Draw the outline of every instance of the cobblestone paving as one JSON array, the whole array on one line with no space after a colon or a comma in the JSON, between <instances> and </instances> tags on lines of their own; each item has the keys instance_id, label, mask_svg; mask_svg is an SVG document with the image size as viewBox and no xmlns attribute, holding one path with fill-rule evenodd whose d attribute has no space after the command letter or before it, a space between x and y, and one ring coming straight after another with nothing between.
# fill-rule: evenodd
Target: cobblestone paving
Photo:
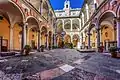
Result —
<instances>
[{"instance_id":1,"label":"cobblestone paving","mask_svg":"<svg viewBox=\"0 0 120 80\"><path fill-rule=\"evenodd\" d=\"M102 76L97 75L93 73L92 73L79 69L77 69L77 68L73 70L58 77L53 79L54 80L113 80L113 79Z\"/></svg>"},{"instance_id":2,"label":"cobblestone paving","mask_svg":"<svg viewBox=\"0 0 120 80\"><path fill-rule=\"evenodd\" d=\"M30 56L25 56L8 58L0 59L0 80L21 80L24 78L30 78L27 80L52 80L50 79L57 80L120 80L120 60L118 59L111 58L110 56L101 54L93 53L81 53L73 49L54 49L56 50L47 51L42 53L42 52L29 55ZM68 72L67 73L59 68L60 67L64 65L67 64L73 67L75 67L72 71Z\"/></svg>"}]
</instances>

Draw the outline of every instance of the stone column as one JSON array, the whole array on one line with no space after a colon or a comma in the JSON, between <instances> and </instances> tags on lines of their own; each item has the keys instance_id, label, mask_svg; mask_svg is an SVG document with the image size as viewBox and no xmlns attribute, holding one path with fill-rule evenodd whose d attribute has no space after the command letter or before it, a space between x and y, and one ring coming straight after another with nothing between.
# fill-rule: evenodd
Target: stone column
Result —
<instances>
[{"instance_id":1,"label":"stone column","mask_svg":"<svg viewBox=\"0 0 120 80\"><path fill-rule=\"evenodd\" d=\"M79 19L79 28L81 31L81 19Z\"/></svg>"},{"instance_id":2,"label":"stone column","mask_svg":"<svg viewBox=\"0 0 120 80\"><path fill-rule=\"evenodd\" d=\"M64 24L64 20L62 20L63 25L62 25L63 27L63 31L65 31Z\"/></svg>"},{"instance_id":3,"label":"stone column","mask_svg":"<svg viewBox=\"0 0 120 80\"><path fill-rule=\"evenodd\" d=\"M90 41L90 37L91 35L89 30L88 33L88 49L92 48L91 47L91 46L90 43L91 45Z\"/></svg>"},{"instance_id":4,"label":"stone column","mask_svg":"<svg viewBox=\"0 0 120 80\"><path fill-rule=\"evenodd\" d=\"M87 20L89 19L89 11L88 4L86 4L86 8Z\"/></svg>"},{"instance_id":5,"label":"stone column","mask_svg":"<svg viewBox=\"0 0 120 80\"><path fill-rule=\"evenodd\" d=\"M47 49L48 47L48 34L46 32L45 36L46 38L46 42L45 43Z\"/></svg>"},{"instance_id":6,"label":"stone column","mask_svg":"<svg viewBox=\"0 0 120 80\"><path fill-rule=\"evenodd\" d=\"M39 51L40 43L40 30L38 30L38 49Z\"/></svg>"},{"instance_id":7,"label":"stone column","mask_svg":"<svg viewBox=\"0 0 120 80\"><path fill-rule=\"evenodd\" d=\"M53 40L54 38L53 43L54 41L54 46L57 46L57 43L56 34L53 34Z\"/></svg>"},{"instance_id":8,"label":"stone column","mask_svg":"<svg viewBox=\"0 0 120 80\"><path fill-rule=\"evenodd\" d=\"M120 48L120 18L119 16L116 20L117 26L117 47Z\"/></svg>"},{"instance_id":9,"label":"stone column","mask_svg":"<svg viewBox=\"0 0 120 80\"><path fill-rule=\"evenodd\" d=\"M71 31L73 31L72 20L71 18Z\"/></svg>"},{"instance_id":10,"label":"stone column","mask_svg":"<svg viewBox=\"0 0 120 80\"><path fill-rule=\"evenodd\" d=\"M14 50L13 49L13 26L15 25L11 25L10 30L10 51Z\"/></svg>"},{"instance_id":11,"label":"stone column","mask_svg":"<svg viewBox=\"0 0 120 80\"><path fill-rule=\"evenodd\" d=\"M82 12L82 27L83 27L85 23L84 22L84 14Z\"/></svg>"},{"instance_id":12,"label":"stone column","mask_svg":"<svg viewBox=\"0 0 120 80\"><path fill-rule=\"evenodd\" d=\"M97 30L97 48L100 47L100 28L95 29Z\"/></svg>"},{"instance_id":13,"label":"stone column","mask_svg":"<svg viewBox=\"0 0 120 80\"><path fill-rule=\"evenodd\" d=\"M25 23L23 27L23 49L24 47L27 43L27 40L26 42L27 38L26 32L27 34L26 30L28 23Z\"/></svg>"}]
</instances>

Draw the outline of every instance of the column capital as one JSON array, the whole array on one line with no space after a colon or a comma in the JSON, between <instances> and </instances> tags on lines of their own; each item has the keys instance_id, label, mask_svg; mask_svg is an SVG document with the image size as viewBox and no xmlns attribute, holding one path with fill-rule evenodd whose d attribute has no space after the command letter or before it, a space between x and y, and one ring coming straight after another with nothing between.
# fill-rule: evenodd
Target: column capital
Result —
<instances>
[{"instance_id":1,"label":"column capital","mask_svg":"<svg viewBox=\"0 0 120 80\"><path fill-rule=\"evenodd\" d=\"M101 28L96 28L97 31L101 30L99 29Z\"/></svg>"},{"instance_id":2,"label":"column capital","mask_svg":"<svg viewBox=\"0 0 120 80\"><path fill-rule=\"evenodd\" d=\"M92 34L88 32L87 34L89 35L93 35Z\"/></svg>"},{"instance_id":3,"label":"column capital","mask_svg":"<svg viewBox=\"0 0 120 80\"><path fill-rule=\"evenodd\" d=\"M40 30L37 30L38 33L40 33Z\"/></svg>"},{"instance_id":4,"label":"column capital","mask_svg":"<svg viewBox=\"0 0 120 80\"><path fill-rule=\"evenodd\" d=\"M114 19L115 21L120 22L120 17L114 17Z\"/></svg>"}]
</instances>

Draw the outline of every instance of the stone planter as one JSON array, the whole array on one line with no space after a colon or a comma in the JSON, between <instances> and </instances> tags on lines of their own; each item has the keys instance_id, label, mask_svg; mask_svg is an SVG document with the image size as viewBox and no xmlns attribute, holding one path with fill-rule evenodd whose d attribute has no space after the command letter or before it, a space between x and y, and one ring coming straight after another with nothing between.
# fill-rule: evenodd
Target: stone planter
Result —
<instances>
[{"instance_id":1,"label":"stone planter","mask_svg":"<svg viewBox=\"0 0 120 80\"><path fill-rule=\"evenodd\" d=\"M113 58L117 58L117 52L111 52L111 57Z\"/></svg>"}]
</instances>

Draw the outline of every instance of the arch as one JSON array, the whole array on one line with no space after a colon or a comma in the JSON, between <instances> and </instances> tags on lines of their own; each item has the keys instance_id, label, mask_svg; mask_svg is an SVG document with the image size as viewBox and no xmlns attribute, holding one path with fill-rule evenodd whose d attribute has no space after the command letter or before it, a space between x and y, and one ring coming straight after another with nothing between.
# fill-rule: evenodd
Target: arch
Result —
<instances>
[{"instance_id":1,"label":"arch","mask_svg":"<svg viewBox=\"0 0 120 80\"><path fill-rule=\"evenodd\" d=\"M5 3L3 0L3 3L0 3L0 14L3 18L4 19L0 22L5 21L4 24L2 22L1 24L5 26L3 27L6 28L2 30L4 30L4 32L0 31L0 34L5 33L1 36L8 41L8 49L16 50L20 50L21 48L21 44L19 43L21 40L19 42L19 39L21 35L20 36L21 32L21 27L22 29L21 25L18 24L23 23L24 19L25 21L25 17L24 13L19 5L17 5L14 1L10 0L6 0ZM10 45L11 43L11 47Z\"/></svg>"},{"instance_id":2,"label":"arch","mask_svg":"<svg viewBox=\"0 0 120 80\"><path fill-rule=\"evenodd\" d=\"M65 21L64 19L64 29L70 29L71 27L71 20L70 19L66 19Z\"/></svg>"},{"instance_id":3,"label":"arch","mask_svg":"<svg viewBox=\"0 0 120 80\"><path fill-rule=\"evenodd\" d=\"M88 26L88 31L92 31L90 30L95 27L95 23L91 23L89 27Z\"/></svg>"},{"instance_id":4,"label":"arch","mask_svg":"<svg viewBox=\"0 0 120 80\"><path fill-rule=\"evenodd\" d=\"M47 33L48 32L46 27L44 26L42 26L41 29L41 33Z\"/></svg>"},{"instance_id":5,"label":"arch","mask_svg":"<svg viewBox=\"0 0 120 80\"><path fill-rule=\"evenodd\" d=\"M38 29L40 29L39 24L39 20L33 16L28 16L26 19L26 23L27 21L29 25L29 20L32 19L34 21L36 22L32 24L33 26L33 24L36 25L37 25ZM32 23L31 21L30 25Z\"/></svg>"},{"instance_id":6,"label":"arch","mask_svg":"<svg viewBox=\"0 0 120 80\"><path fill-rule=\"evenodd\" d=\"M98 23L101 23L102 16L103 18L105 15L110 13L110 14L115 17L112 18L116 17L116 13L115 12L111 10L108 10L106 11L102 14L100 15L98 19ZM105 16L108 17L110 15Z\"/></svg>"},{"instance_id":7,"label":"arch","mask_svg":"<svg viewBox=\"0 0 120 80\"><path fill-rule=\"evenodd\" d=\"M79 41L80 38L78 34L74 34L72 38L74 40L72 42L74 47L77 47L77 45L80 40Z\"/></svg>"},{"instance_id":8,"label":"arch","mask_svg":"<svg viewBox=\"0 0 120 80\"><path fill-rule=\"evenodd\" d=\"M68 34L67 33L64 37L64 43L71 43L71 36Z\"/></svg>"},{"instance_id":9,"label":"arch","mask_svg":"<svg viewBox=\"0 0 120 80\"><path fill-rule=\"evenodd\" d=\"M63 30L63 21L62 20L58 20L57 23L57 33L61 33Z\"/></svg>"},{"instance_id":10,"label":"arch","mask_svg":"<svg viewBox=\"0 0 120 80\"><path fill-rule=\"evenodd\" d=\"M79 24L79 19L73 19L72 21L73 25L72 23L73 29L78 29L80 25Z\"/></svg>"},{"instance_id":11,"label":"arch","mask_svg":"<svg viewBox=\"0 0 120 80\"><path fill-rule=\"evenodd\" d=\"M110 46L106 46L106 45L110 45L112 43L110 42L115 42L116 40L116 36L117 32L115 28L116 23L114 21L114 17L116 17L116 15L114 11L109 10L105 12L100 16L99 21L100 28L101 34L101 44L106 47L105 48L107 51Z\"/></svg>"},{"instance_id":12,"label":"arch","mask_svg":"<svg viewBox=\"0 0 120 80\"><path fill-rule=\"evenodd\" d=\"M120 17L120 7L119 5L116 11L117 15L117 17Z\"/></svg>"},{"instance_id":13,"label":"arch","mask_svg":"<svg viewBox=\"0 0 120 80\"><path fill-rule=\"evenodd\" d=\"M20 6L15 3L15 2L11 0L7 0L10 2L14 4L20 11L22 13L23 21L23 23L25 19L25 15L23 11L20 7Z\"/></svg>"}]
</instances>

